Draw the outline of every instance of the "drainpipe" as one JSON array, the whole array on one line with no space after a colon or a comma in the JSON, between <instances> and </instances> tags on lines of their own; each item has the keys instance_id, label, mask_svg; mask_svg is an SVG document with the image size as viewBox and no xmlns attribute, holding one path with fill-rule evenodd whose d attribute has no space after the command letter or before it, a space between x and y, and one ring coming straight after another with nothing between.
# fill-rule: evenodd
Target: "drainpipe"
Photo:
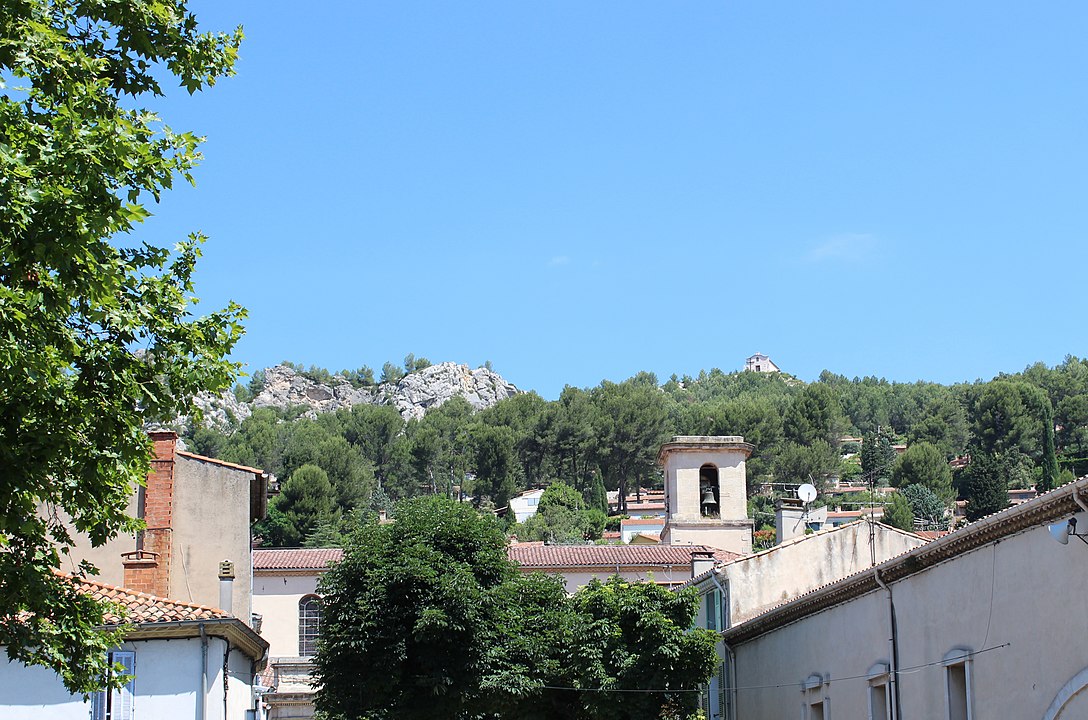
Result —
<instances>
[{"instance_id":1,"label":"drainpipe","mask_svg":"<svg viewBox=\"0 0 1088 720\"><path fill-rule=\"evenodd\" d=\"M1074 487L1072 494L1073 499L1077 504L1083 511L1088 512L1088 506L1080 496L1078 490Z\"/></svg>"},{"instance_id":2,"label":"drainpipe","mask_svg":"<svg viewBox=\"0 0 1088 720\"><path fill-rule=\"evenodd\" d=\"M208 637L205 630L205 626L202 622L199 627L201 642L201 682L199 690L199 696L197 700L198 720L205 720L206 716L207 686L207 667L208 645Z\"/></svg>"},{"instance_id":3,"label":"drainpipe","mask_svg":"<svg viewBox=\"0 0 1088 720\"><path fill-rule=\"evenodd\" d=\"M890 679L893 686L893 717L897 720L901 717L901 699L898 672L900 666L899 655L897 621L892 590L881 578L879 568L873 568L875 582L886 591L889 605L891 632L892 665Z\"/></svg>"},{"instance_id":4,"label":"drainpipe","mask_svg":"<svg viewBox=\"0 0 1088 720\"><path fill-rule=\"evenodd\" d=\"M223 716L224 720L228 719L228 701L229 667L228 662L232 647L229 640L223 637L226 647L224 651L222 673L223 671Z\"/></svg>"}]
</instances>

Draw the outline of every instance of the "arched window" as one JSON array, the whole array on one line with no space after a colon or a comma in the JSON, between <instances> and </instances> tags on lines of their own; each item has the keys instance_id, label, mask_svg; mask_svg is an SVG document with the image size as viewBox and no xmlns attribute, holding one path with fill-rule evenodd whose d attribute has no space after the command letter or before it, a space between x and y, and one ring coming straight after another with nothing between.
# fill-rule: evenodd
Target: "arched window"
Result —
<instances>
[{"instance_id":1,"label":"arched window","mask_svg":"<svg viewBox=\"0 0 1088 720\"><path fill-rule=\"evenodd\" d=\"M699 471L700 485L699 492L700 514L705 517L720 517L718 469L715 465L708 463L702 466Z\"/></svg>"},{"instance_id":2,"label":"arched window","mask_svg":"<svg viewBox=\"0 0 1088 720\"><path fill-rule=\"evenodd\" d=\"M300 599L299 604L299 655L303 657L316 655L318 637L320 633L321 611L321 599L315 595L307 595Z\"/></svg>"}]
</instances>

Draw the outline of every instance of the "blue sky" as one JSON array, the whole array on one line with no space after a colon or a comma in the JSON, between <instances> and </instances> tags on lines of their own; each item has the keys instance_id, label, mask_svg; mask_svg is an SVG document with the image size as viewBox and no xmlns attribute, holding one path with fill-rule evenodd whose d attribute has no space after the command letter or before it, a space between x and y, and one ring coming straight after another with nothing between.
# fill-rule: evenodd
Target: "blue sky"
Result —
<instances>
[{"instance_id":1,"label":"blue sky","mask_svg":"<svg viewBox=\"0 0 1088 720\"><path fill-rule=\"evenodd\" d=\"M489 359L509 381L553 399L564 385L590 386L650 369L662 378L716 367L734 371L755 351L767 352L784 370L811 381L825 368L842 374L954 383L1085 354L1088 127L1088 7L1082 3L742 2L214 2L190 2L205 28L246 27L238 75L191 99L180 89L157 105L173 128L208 135L196 186L168 192L138 237L168 244L196 229L210 235L196 282L208 311L233 298L249 308L248 332L234 356L253 370L285 359L337 369L399 361L407 354L478 365Z\"/></svg>"}]
</instances>

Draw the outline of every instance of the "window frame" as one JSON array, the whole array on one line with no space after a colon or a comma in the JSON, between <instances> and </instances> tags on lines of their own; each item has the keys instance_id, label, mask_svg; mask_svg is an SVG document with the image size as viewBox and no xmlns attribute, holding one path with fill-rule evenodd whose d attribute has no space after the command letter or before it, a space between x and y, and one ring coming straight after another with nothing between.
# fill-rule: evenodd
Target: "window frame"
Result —
<instances>
[{"instance_id":1,"label":"window frame","mask_svg":"<svg viewBox=\"0 0 1088 720\"><path fill-rule=\"evenodd\" d=\"M867 709L869 720L891 720L891 692L890 681L891 677L890 664L882 661L875 664L870 668L867 674L868 686ZM880 715L873 713L876 706L875 701L878 695L878 688L883 695L883 701Z\"/></svg>"},{"instance_id":2,"label":"window frame","mask_svg":"<svg viewBox=\"0 0 1088 720\"><path fill-rule=\"evenodd\" d=\"M946 653L942 661L944 672L946 699L946 711L948 720L974 720L971 664L974 651L964 646L956 646ZM954 673L962 671L963 681L962 685L963 693L961 698L958 689L954 699L953 692ZM963 714L953 715L953 699L962 700ZM957 708L962 706L957 702Z\"/></svg>"},{"instance_id":3,"label":"window frame","mask_svg":"<svg viewBox=\"0 0 1088 720\"><path fill-rule=\"evenodd\" d=\"M298 605L298 647L299 657L313 657L316 653L321 631L322 609L321 596L314 594L307 594L300 598Z\"/></svg>"}]
</instances>

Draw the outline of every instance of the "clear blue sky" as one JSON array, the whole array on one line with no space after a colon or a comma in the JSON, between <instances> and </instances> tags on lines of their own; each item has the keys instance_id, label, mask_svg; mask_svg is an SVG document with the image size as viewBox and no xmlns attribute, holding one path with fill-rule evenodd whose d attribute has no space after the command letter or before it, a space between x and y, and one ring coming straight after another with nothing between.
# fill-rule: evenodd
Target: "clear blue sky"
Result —
<instances>
[{"instance_id":1,"label":"clear blue sky","mask_svg":"<svg viewBox=\"0 0 1088 720\"><path fill-rule=\"evenodd\" d=\"M1088 5L1083 3L753 2L230 2L191 2L206 28L246 27L238 74L193 99L176 90L161 109L172 127L208 135L197 186L167 193L140 236L167 244L195 229L210 235L197 280L207 310L233 298L249 308L248 333L234 356L252 370L288 359L335 370L415 355L479 365L486 360L517 386L554 398L564 384L590 386L650 369L662 378L716 367L734 371L755 351L767 352L783 369L809 381L823 370L901 380L961 381L1088 354L1085 344L1088 212Z\"/></svg>"}]
</instances>

